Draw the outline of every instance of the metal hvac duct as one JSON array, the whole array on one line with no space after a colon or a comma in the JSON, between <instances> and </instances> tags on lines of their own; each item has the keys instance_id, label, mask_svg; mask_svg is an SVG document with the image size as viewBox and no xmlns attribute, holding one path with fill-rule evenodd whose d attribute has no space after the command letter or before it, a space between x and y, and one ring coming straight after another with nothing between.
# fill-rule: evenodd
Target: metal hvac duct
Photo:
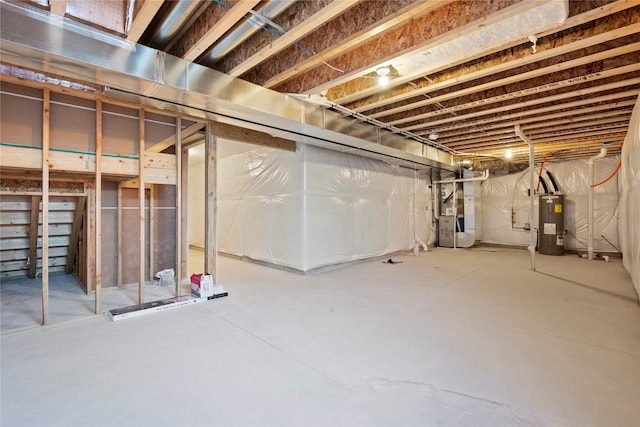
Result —
<instances>
[{"instance_id":1,"label":"metal hvac duct","mask_svg":"<svg viewBox=\"0 0 640 427\"><path fill-rule=\"evenodd\" d=\"M454 156L437 149L365 123L353 121L338 114L208 68L142 45L130 43L123 39L22 4L1 2L0 7L0 54L4 63L106 86L106 95L158 108L184 113L199 118L227 123L312 145L387 161L391 163L421 169L437 167L453 171L456 165Z\"/></svg>"}]
</instances>

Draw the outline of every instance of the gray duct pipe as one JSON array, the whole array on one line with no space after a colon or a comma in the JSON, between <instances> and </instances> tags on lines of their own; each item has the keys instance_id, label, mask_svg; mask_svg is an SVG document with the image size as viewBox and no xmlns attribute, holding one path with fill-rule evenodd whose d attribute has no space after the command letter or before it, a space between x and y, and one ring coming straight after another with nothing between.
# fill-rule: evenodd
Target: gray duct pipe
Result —
<instances>
[{"instance_id":1,"label":"gray duct pipe","mask_svg":"<svg viewBox=\"0 0 640 427\"><path fill-rule=\"evenodd\" d=\"M603 146L598 154L588 159L588 183L589 187L588 198L588 259L593 261L593 255L594 251L593 247L594 225L594 186L594 161L605 157L608 149Z\"/></svg>"},{"instance_id":2,"label":"gray duct pipe","mask_svg":"<svg viewBox=\"0 0 640 427\"><path fill-rule=\"evenodd\" d=\"M534 177L535 176L534 169L534 148L533 144L522 132L519 124L515 124L514 128L516 135L529 146L529 161L530 187L530 208L529 213L530 235L530 244L528 248L531 255L531 270L535 272L535 236L533 232L534 229L533 224L533 217L535 196L534 191L535 186Z\"/></svg>"}]
</instances>

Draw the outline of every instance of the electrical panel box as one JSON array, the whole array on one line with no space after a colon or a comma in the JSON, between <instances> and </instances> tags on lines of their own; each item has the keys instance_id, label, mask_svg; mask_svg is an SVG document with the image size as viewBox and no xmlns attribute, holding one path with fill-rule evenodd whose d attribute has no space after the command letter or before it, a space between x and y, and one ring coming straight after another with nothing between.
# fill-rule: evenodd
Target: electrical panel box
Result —
<instances>
[{"instance_id":1,"label":"electrical panel box","mask_svg":"<svg viewBox=\"0 0 640 427\"><path fill-rule=\"evenodd\" d=\"M454 235L455 225L454 216L440 216L439 221L439 247L447 247L454 248Z\"/></svg>"}]
</instances>

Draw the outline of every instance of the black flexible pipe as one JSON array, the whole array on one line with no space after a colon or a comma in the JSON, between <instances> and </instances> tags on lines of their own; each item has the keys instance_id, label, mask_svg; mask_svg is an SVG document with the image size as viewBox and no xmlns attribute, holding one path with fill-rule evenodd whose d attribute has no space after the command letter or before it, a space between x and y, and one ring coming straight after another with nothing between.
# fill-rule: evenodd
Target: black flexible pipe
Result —
<instances>
[{"instance_id":1,"label":"black flexible pipe","mask_svg":"<svg viewBox=\"0 0 640 427\"><path fill-rule=\"evenodd\" d=\"M546 173L552 184L554 188L554 192L556 193L559 192L559 188L555 179L551 172L547 170Z\"/></svg>"},{"instance_id":2,"label":"black flexible pipe","mask_svg":"<svg viewBox=\"0 0 640 427\"><path fill-rule=\"evenodd\" d=\"M548 194L549 194L548 187L545 181L542 177L543 176L539 175L539 182L541 183L545 193Z\"/></svg>"}]
</instances>

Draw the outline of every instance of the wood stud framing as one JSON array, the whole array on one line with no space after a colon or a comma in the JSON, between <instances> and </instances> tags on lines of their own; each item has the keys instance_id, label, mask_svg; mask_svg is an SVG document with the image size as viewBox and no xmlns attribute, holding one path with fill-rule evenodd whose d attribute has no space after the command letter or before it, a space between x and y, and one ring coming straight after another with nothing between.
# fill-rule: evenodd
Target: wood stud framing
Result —
<instances>
[{"instance_id":1,"label":"wood stud framing","mask_svg":"<svg viewBox=\"0 0 640 427\"><path fill-rule=\"evenodd\" d=\"M103 121L102 106L102 101L96 100L96 112L95 116L96 122L95 159L95 230L95 237L94 241L95 247L95 314L99 314L102 312L101 305L102 277L102 180L102 125Z\"/></svg>"},{"instance_id":2,"label":"wood stud framing","mask_svg":"<svg viewBox=\"0 0 640 427\"><path fill-rule=\"evenodd\" d=\"M461 36L530 11L544 3L516 0L494 0L487 2L463 0L381 0L376 2L324 0L294 3L245 40L236 31L236 24L260 11L264 4L255 0L230 0L224 5L219 2L204 4L185 17L178 31L158 49L284 93L310 94L322 97L345 108L339 110L349 116L348 109L361 114L356 120L376 119L381 126L388 124L422 137L437 129L440 145L453 147L458 141L448 139L450 134L474 131L463 121L476 122L476 118L467 118L472 109L492 111L499 121L498 107L514 113L510 103L519 104L542 93L551 95L538 98L557 103L552 97L574 90L576 98L595 98L582 90L639 77L640 49L636 34L640 33L640 4L626 0L570 1L566 19L536 28L534 50L525 35L519 40L510 40L482 51L474 51L437 66L429 65L428 50ZM133 15L127 39L146 43L166 22L162 0L140 0L133 3ZM381 89L373 78L377 67L416 56L425 55L424 65L413 67L393 77L391 86ZM207 57L207 48L232 40L241 41L215 62ZM161 152L175 143L171 136L146 152ZM61 14L66 0L50 0L52 13ZM189 136L189 129L184 129L182 143L200 138L199 129ZM464 117L452 127L439 121L454 115ZM147 184L154 179L147 173ZM493 103L496 109L485 108Z\"/></svg>"},{"instance_id":3,"label":"wood stud framing","mask_svg":"<svg viewBox=\"0 0 640 427\"><path fill-rule=\"evenodd\" d=\"M145 141L145 112L144 108L139 108L139 144L138 148L139 158L138 194L139 212L139 272L138 295L138 304L144 303L144 290L146 279L145 270L146 264L145 223L146 219L145 208L145 188L144 163Z\"/></svg>"},{"instance_id":4,"label":"wood stud framing","mask_svg":"<svg viewBox=\"0 0 640 427\"><path fill-rule=\"evenodd\" d=\"M38 257L37 255L38 239L39 219L41 196L31 196L30 233L29 270L28 277L32 279L36 278L37 268L37 263Z\"/></svg>"},{"instance_id":5,"label":"wood stud framing","mask_svg":"<svg viewBox=\"0 0 640 427\"><path fill-rule=\"evenodd\" d=\"M45 325L49 323L49 158L50 136L50 91L44 88L43 95L43 112L42 145L42 324ZM38 262L37 258L33 261Z\"/></svg>"},{"instance_id":6,"label":"wood stud framing","mask_svg":"<svg viewBox=\"0 0 640 427\"><path fill-rule=\"evenodd\" d=\"M217 283L217 181L216 177L217 171L217 136L214 132L214 128L212 123L208 122L206 127L205 152L205 162L204 166L205 170L205 272L213 276L214 283Z\"/></svg>"},{"instance_id":7,"label":"wood stud framing","mask_svg":"<svg viewBox=\"0 0 640 427\"><path fill-rule=\"evenodd\" d=\"M78 197L76 203L76 207L74 215L66 264L66 268L65 273L68 274L72 273L76 258L80 237L80 233L86 205L86 197ZM36 225L37 223L37 217L36 219Z\"/></svg>"}]
</instances>

